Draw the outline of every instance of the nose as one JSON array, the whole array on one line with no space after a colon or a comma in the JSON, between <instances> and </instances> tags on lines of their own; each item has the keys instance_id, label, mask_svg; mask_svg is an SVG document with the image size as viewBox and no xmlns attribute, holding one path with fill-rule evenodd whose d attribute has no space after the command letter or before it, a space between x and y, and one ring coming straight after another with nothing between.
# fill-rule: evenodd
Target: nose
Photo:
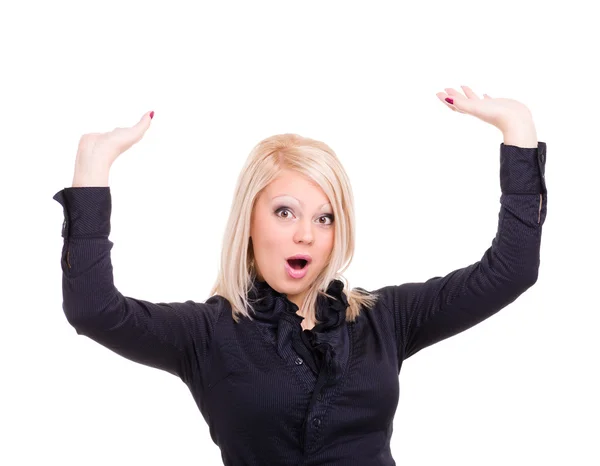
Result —
<instances>
[{"instance_id":1,"label":"nose","mask_svg":"<svg viewBox=\"0 0 600 466\"><path fill-rule=\"evenodd\" d=\"M314 241L314 237L312 229L312 225L310 221L298 221L298 227L295 233L294 237L294 241L303 243L310 244Z\"/></svg>"}]
</instances>

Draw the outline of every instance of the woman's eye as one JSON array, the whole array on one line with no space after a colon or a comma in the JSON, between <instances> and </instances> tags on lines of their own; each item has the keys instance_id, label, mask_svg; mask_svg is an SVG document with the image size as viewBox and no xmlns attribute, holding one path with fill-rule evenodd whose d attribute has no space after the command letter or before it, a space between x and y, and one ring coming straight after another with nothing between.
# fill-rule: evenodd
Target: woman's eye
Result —
<instances>
[{"instance_id":1,"label":"woman's eye","mask_svg":"<svg viewBox=\"0 0 600 466\"><path fill-rule=\"evenodd\" d=\"M284 216L278 215L282 212L287 212L291 214L291 211L287 208L284 207L277 210L276 210L275 214L281 218L287 219L288 217L289 219L289 215Z\"/></svg>"},{"instance_id":2,"label":"woman's eye","mask_svg":"<svg viewBox=\"0 0 600 466\"><path fill-rule=\"evenodd\" d=\"M328 219L329 221L329 223L325 223L325 225L331 225L333 222L333 215L328 214L328 215L323 216L319 219Z\"/></svg>"}]
</instances>

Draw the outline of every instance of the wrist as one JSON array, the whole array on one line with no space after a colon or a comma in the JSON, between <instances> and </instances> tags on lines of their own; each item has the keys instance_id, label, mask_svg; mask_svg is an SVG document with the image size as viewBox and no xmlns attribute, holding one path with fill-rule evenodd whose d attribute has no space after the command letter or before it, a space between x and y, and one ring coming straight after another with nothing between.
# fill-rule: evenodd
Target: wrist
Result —
<instances>
[{"instance_id":1,"label":"wrist","mask_svg":"<svg viewBox=\"0 0 600 466\"><path fill-rule=\"evenodd\" d=\"M502 131L505 145L511 145L526 148L537 148L538 144L537 133L533 121L523 121L525 122L514 123L507 129Z\"/></svg>"},{"instance_id":2,"label":"wrist","mask_svg":"<svg viewBox=\"0 0 600 466\"><path fill-rule=\"evenodd\" d=\"M107 170L106 172L84 173L75 173L72 183L72 187L108 187L109 173Z\"/></svg>"},{"instance_id":3,"label":"wrist","mask_svg":"<svg viewBox=\"0 0 600 466\"><path fill-rule=\"evenodd\" d=\"M102 166L98 167L78 160L76 163L75 171L72 184L72 187L108 187L110 167Z\"/></svg>"}]
</instances>

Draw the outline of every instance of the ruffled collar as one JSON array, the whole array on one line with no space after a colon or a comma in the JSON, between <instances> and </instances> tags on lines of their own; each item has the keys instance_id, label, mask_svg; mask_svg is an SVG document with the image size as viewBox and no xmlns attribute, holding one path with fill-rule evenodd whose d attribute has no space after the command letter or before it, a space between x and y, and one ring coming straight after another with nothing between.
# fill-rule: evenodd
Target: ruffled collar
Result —
<instances>
[{"instance_id":1,"label":"ruffled collar","mask_svg":"<svg viewBox=\"0 0 600 466\"><path fill-rule=\"evenodd\" d=\"M299 307L288 299L287 294L276 291L266 282L255 277L252 281L252 286L248 294L248 299L256 311L253 315L260 321L275 324L282 318L294 322L301 323L305 318L297 314ZM316 305L316 318L319 322L313 327L312 332L321 332L341 325L345 319L346 310L349 305L346 295L343 291L344 284L341 280L335 279L330 282L326 292L330 297L318 294Z\"/></svg>"}]
</instances>

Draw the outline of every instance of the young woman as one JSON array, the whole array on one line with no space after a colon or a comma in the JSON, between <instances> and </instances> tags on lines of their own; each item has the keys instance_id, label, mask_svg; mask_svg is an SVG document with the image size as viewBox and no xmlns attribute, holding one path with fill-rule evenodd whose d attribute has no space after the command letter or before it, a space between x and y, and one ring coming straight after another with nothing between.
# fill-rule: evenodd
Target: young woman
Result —
<instances>
[{"instance_id":1,"label":"young woman","mask_svg":"<svg viewBox=\"0 0 600 466\"><path fill-rule=\"evenodd\" d=\"M393 420L399 397L399 374L403 361L419 350L474 326L514 301L537 281L542 226L546 218L545 143L538 141L530 110L513 99L480 97L463 85L464 94L450 88L437 96L451 110L469 114L497 127L503 135L500 153L501 202L497 234L479 262L424 282L385 286L376 290L349 289L341 274L349 265L354 254L355 228L353 197L348 177L334 152L324 143L290 133L266 138L253 148L239 176L225 235L217 280L207 302L154 303L121 295L113 283L110 232L111 197L108 182L109 169L116 158L144 136L154 114L150 112L131 128L118 128L108 133L85 134L80 141L72 187L61 190L54 197L64 208L62 261L64 313L78 334L85 335L127 359L173 373L188 386L227 465L394 465L390 449Z\"/></svg>"}]
</instances>

